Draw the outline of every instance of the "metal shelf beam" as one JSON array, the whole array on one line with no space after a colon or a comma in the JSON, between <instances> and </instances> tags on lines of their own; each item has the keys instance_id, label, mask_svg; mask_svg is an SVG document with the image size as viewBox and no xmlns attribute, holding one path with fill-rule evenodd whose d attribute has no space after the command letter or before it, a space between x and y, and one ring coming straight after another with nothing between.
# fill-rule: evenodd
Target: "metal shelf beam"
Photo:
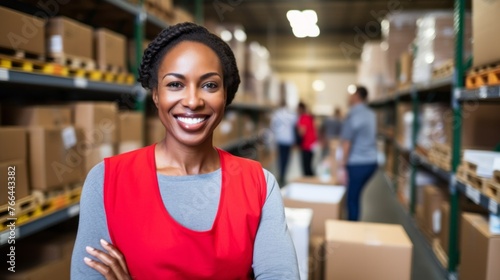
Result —
<instances>
[{"instance_id":1,"label":"metal shelf beam","mask_svg":"<svg viewBox=\"0 0 500 280\"><path fill-rule=\"evenodd\" d=\"M491 213L496 215L500 214L500 208L498 204L498 202L491 198L490 198L478 190L467 184L465 184L457 180L456 184L457 190L462 193L467 197L477 204L488 210Z\"/></svg>"},{"instance_id":2,"label":"metal shelf beam","mask_svg":"<svg viewBox=\"0 0 500 280\"><path fill-rule=\"evenodd\" d=\"M49 213L45 215L28 222L17 225L14 230L15 235L15 239L23 238L43 230L49 227L57 224L67 220L78 215L80 211L80 203L76 203ZM6 244L8 240L12 230L8 229L0 232L0 246Z\"/></svg>"},{"instance_id":3,"label":"metal shelf beam","mask_svg":"<svg viewBox=\"0 0 500 280\"><path fill-rule=\"evenodd\" d=\"M29 72L24 72L4 69L0 68L0 84L5 83L15 83L19 84L62 89L73 90L96 91L100 92L115 93L119 96L123 94L137 94L134 89L134 86L102 82L93 81L83 78L76 78L57 76L48 75Z\"/></svg>"},{"instance_id":4,"label":"metal shelf beam","mask_svg":"<svg viewBox=\"0 0 500 280\"><path fill-rule=\"evenodd\" d=\"M460 101L500 101L500 85L496 85L498 86L486 86L476 89L471 90L465 89L460 90L457 99Z\"/></svg>"}]
</instances>

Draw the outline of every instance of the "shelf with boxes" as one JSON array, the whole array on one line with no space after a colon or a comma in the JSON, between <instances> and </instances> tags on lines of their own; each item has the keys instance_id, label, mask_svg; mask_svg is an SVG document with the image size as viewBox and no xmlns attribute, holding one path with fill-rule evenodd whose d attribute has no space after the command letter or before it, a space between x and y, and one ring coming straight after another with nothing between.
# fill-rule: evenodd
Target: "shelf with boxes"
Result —
<instances>
[{"instance_id":1,"label":"shelf with boxes","mask_svg":"<svg viewBox=\"0 0 500 280\"><path fill-rule=\"evenodd\" d=\"M402 13L389 16L382 24L384 42L372 43L369 49L378 56L362 62L361 70L373 68L372 75L361 75L370 78L366 83L374 94L370 96L370 104L374 109L396 114L394 149L386 149L394 160L387 160L386 172L392 170L397 180L393 181L398 196L406 196L410 216L418 220L421 214L420 207L430 207L428 201L432 194L440 193L440 200L448 207L440 221L448 224L439 242L429 239L434 251L448 271L450 279L456 279L460 252L469 252L467 242L460 238L463 230L459 226L461 211L474 212L490 216L489 242L494 239L493 234L500 231L495 226L498 216L499 188L492 171L486 176L463 175L464 171L459 166L461 160L466 163L466 154L472 152L492 153L499 150L500 138L497 127L500 122L497 111L500 94L498 62L500 58L498 54L499 40L493 39L499 26L496 20L497 14L492 9L500 8L499 3L489 4L479 0L473 0L472 16L465 12L465 0L457 0L453 12L421 14L417 13ZM425 177L435 180L435 188L426 192L428 196L422 195L422 179L425 172ZM469 275L465 279L475 279L470 272L473 267L462 258L460 276ZM384 65L384 59L389 62L389 83L384 69L376 65ZM418 230L426 236L432 227L419 225ZM409 162L401 147L412 149ZM496 165L491 161L479 160L489 168ZM466 73L470 59L472 53L473 65L470 71ZM369 65L369 61L377 61L379 55L383 62ZM480 276L475 278L495 279ZM434 206L428 209L441 209ZM482 218L487 224L489 219ZM481 275L490 267L486 267ZM389 164L394 168L387 168Z\"/></svg>"}]
</instances>

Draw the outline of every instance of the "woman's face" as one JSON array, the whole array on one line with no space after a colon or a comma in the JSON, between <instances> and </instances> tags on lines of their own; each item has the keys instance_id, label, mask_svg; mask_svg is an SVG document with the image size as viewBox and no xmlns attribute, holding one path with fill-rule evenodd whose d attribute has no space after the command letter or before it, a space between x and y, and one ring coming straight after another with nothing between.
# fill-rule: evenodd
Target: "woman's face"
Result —
<instances>
[{"instance_id":1,"label":"woman's face","mask_svg":"<svg viewBox=\"0 0 500 280\"><path fill-rule=\"evenodd\" d=\"M220 61L216 53L207 46L197 42L186 41L180 43L171 49L164 57L159 67L158 74L158 86L153 92L153 99L159 111L159 117L166 129L166 139L171 139L190 146L200 145L206 141L212 141L212 133L223 117L225 108L226 98L223 82L223 73Z\"/></svg>"}]
</instances>

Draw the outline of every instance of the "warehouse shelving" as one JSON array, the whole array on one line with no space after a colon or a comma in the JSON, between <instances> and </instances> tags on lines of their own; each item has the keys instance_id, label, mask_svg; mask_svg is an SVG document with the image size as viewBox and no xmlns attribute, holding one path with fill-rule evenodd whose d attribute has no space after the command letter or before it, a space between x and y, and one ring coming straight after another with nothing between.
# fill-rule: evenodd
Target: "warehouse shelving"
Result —
<instances>
[{"instance_id":1,"label":"warehouse shelving","mask_svg":"<svg viewBox=\"0 0 500 280\"><path fill-rule=\"evenodd\" d=\"M23 238L30 235L34 234L47 228L60 223L74 217L78 215L80 211L80 205L78 202L57 210L49 212L40 217L38 217L25 223L20 224L16 226L14 231L16 239ZM0 232L0 246L6 244L11 233L10 228Z\"/></svg>"},{"instance_id":2,"label":"warehouse shelving","mask_svg":"<svg viewBox=\"0 0 500 280\"><path fill-rule=\"evenodd\" d=\"M461 123L462 111L462 106L471 102L500 102L500 86L484 86L475 90L464 89L465 64L463 60L463 54L465 6L465 0L455 0L455 55L454 59L455 73L451 76L434 80L428 83L411 85L402 90L398 90L389 97L369 103L374 108L387 110L397 106L399 102L411 102L413 114L417 115L421 103L444 101L449 103L453 111L453 123ZM500 214L498 202L486 196L478 190L456 180L456 171L460 162L461 150L461 125L454 125L451 161L451 171L444 170L431 163L423 156L413 151L410 155L410 188L411 198L409 219L415 213L416 195L416 169L425 168L449 184L450 200L450 230L448 254L449 259L447 268L448 274L448 279L457 279L458 247L459 193L464 195L493 214ZM416 133L418 129L418 118L414 118L413 125L412 150L416 147ZM403 151L396 142L394 146L395 166L398 166L398 159ZM397 180L391 183L397 190ZM395 168L395 178L399 168Z\"/></svg>"},{"instance_id":3,"label":"warehouse shelving","mask_svg":"<svg viewBox=\"0 0 500 280\"><path fill-rule=\"evenodd\" d=\"M415 152L411 152L411 160L412 160L417 164L422 166L435 174L441 179L445 181L449 182L451 173L431 163L424 157Z\"/></svg>"},{"instance_id":4,"label":"warehouse shelving","mask_svg":"<svg viewBox=\"0 0 500 280\"><path fill-rule=\"evenodd\" d=\"M488 210L490 213L495 214L499 214L500 212L500 208L498 204L498 202L491 198L490 198L483 193L478 190L467 184L465 184L457 180L456 185L457 190L464 194L467 197L472 201L477 204Z\"/></svg>"}]
</instances>

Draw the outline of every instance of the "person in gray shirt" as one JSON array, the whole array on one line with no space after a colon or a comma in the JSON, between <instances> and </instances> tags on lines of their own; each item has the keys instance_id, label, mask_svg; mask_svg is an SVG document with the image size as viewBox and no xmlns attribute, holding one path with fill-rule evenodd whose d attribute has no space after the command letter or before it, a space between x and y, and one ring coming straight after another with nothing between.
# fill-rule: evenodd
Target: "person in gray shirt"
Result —
<instances>
[{"instance_id":1,"label":"person in gray shirt","mask_svg":"<svg viewBox=\"0 0 500 280\"><path fill-rule=\"evenodd\" d=\"M367 106L366 102L368 94L366 88L359 86L352 92L350 92L349 101L350 110L346 118L342 127L341 137L344 157L343 163L346 169L348 180L347 196L348 212L348 220L355 221L359 220L360 206L360 197L364 187L377 169L376 121L376 117L373 111Z\"/></svg>"},{"instance_id":2,"label":"person in gray shirt","mask_svg":"<svg viewBox=\"0 0 500 280\"><path fill-rule=\"evenodd\" d=\"M165 131L165 138L159 142L141 149L107 158L91 170L84 184L81 198L79 227L72 257L71 276L72 280L105 279L136 280L173 279L299 279L296 254L287 226L279 188L274 177L257 162L234 156L213 146L213 133L223 117L227 106L231 104L240 82L234 54L226 43L203 27L193 23L182 23L166 28L153 40L145 51L139 71L139 80L144 88L151 89L152 97Z\"/></svg>"}]
</instances>

